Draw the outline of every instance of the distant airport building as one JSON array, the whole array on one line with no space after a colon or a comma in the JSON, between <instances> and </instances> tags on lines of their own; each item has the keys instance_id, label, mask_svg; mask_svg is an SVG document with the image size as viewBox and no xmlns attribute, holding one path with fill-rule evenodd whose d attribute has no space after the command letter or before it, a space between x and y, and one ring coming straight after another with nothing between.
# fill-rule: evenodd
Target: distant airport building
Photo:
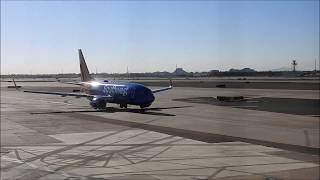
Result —
<instances>
[{"instance_id":1,"label":"distant airport building","mask_svg":"<svg viewBox=\"0 0 320 180\"><path fill-rule=\"evenodd\" d=\"M178 76L186 76L190 74L184 70L182 69L184 68L176 68L176 69L173 73L173 75Z\"/></svg>"},{"instance_id":2,"label":"distant airport building","mask_svg":"<svg viewBox=\"0 0 320 180\"><path fill-rule=\"evenodd\" d=\"M161 72L157 71L159 72L153 72L152 75L158 77L168 77L172 74L171 73L166 71Z\"/></svg>"},{"instance_id":3,"label":"distant airport building","mask_svg":"<svg viewBox=\"0 0 320 180\"><path fill-rule=\"evenodd\" d=\"M241 69L240 70L238 69L230 69L229 72L241 72L248 73L257 72L253 69L249 68L245 68Z\"/></svg>"},{"instance_id":4,"label":"distant airport building","mask_svg":"<svg viewBox=\"0 0 320 180\"><path fill-rule=\"evenodd\" d=\"M219 75L220 71L218 70L210 70L208 74L210 76L214 76Z\"/></svg>"}]
</instances>

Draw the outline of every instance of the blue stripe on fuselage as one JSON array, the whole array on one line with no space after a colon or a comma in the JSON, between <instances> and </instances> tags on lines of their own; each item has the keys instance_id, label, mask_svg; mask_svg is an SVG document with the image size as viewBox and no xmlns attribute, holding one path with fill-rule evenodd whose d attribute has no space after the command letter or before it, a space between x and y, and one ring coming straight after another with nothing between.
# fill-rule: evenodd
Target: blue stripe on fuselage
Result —
<instances>
[{"instance_id":1,"label":"blue stripe on fuselage","mask_svg":"<svg viewBox=\"0 0 320 180\"><path fill-rule=\"evenodd\" d=\"M104 82L100 83L95 82L90 85L90 93L91 95L104 96L111 96L112 100L108 101L111 103L124 104L129 104L146 106L146 107L150 105L154 101L154 97L150 89L140 84L136 83L112 83L108 82L108 83Z\"/></svg>"}]
</instances>

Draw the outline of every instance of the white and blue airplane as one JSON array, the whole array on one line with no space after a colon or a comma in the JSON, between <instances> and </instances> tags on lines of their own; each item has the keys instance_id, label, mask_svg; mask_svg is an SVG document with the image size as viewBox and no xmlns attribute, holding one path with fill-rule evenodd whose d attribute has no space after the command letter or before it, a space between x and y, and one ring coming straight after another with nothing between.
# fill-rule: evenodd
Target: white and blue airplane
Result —
<instances>
[{"instance_id":1,"label":"white and blue airplane","mask_svg":"<svg viewBox=\"0 0 320 180\"><path fill-rule=\"evenodd\" d=\"M54 95L57 95L65 97L67 96L71 96L79 98L84 97L90 100L90 105L95 109L105 109L107 103L112 103L119 104L121 108L127 108L128 105L136 105L143 109L143 108L148 107L152 104L155 99L154 94L159 92L168 90L173 88L172 86L172 82L170 79L170 86L163 88L152 90L145 86L141 84L129 82L111 82L107 81L99 82L95 80L91 77L83 55L83 54L80 48L78 51L79 52L80 68L81 82L72 84L80 85L80 89L81 93L68 93L60 92L38 91L25 91L23 92Z\"/></svg>"}]
</instances>

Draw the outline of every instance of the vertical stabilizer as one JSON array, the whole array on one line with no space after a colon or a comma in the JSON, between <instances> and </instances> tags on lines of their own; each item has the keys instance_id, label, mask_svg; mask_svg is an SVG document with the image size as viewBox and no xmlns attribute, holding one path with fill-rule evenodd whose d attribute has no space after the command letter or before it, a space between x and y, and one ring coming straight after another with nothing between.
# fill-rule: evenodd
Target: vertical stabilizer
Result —
<instances>
[{"instance_id":1,"label":"vertical stabilizer","mask_svg":"<svg viewBox=\"0 0 320 180\"><path fill-rule=\"evenodd\" d=\"M78 50L79 54L80 68L81 81L84 82L93 80L93 78L91 77L87 66L85 60L81 49Z\"/></svg>"}]
</instances>

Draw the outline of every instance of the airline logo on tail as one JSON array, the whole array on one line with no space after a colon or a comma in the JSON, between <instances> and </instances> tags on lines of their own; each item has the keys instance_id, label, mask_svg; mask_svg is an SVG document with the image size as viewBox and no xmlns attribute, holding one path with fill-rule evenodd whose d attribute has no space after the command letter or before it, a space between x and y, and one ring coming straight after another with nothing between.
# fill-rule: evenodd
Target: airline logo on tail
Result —
<instances>
[{"instance_id":1,"label":"airline logo on tail","mask_svg":"<svg viewBox=\"0 0 320 180\"><path fill-rule=\"evenodd\" d=\"M79 54L80 68L81 81L84 82L90 81L94 79L91 77L87 66L85 60L81 49L78 49Z\"/></svg>"}]
</instances>

